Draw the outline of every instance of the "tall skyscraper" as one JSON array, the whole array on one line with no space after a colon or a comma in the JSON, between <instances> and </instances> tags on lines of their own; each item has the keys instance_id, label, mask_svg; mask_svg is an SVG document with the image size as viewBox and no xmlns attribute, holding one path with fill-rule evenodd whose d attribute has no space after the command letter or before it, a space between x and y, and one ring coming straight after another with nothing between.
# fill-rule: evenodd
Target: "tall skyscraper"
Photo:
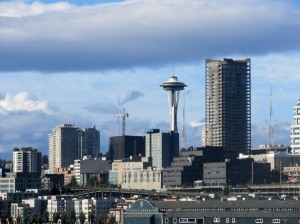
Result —
<instances>
[{"instance_id":1,"label":"tall skyscraper","mask_svg":"<svg viewBox=\"0 0 300 224\"><path fill-rule=\"evenodd\" d=\"M251 75L251 60L247 58L244 60L234 60L230 59L216 60L207 59L205 75L206 79L206 106L206 136L205 140L207 146L222 146L225 151L225 156L228 158L237 158L239 153L245 153L250 149L251 143L251 85L250 81Z\"/></svg>"},{"instance_id":2,"label":"tall skyscraper","mask_svg":"<svg viewBox=\"0 0 300 224\"><path fill-rule=\"evenodd\" d=\"M68 124L62 124L52 129L52 131L49 135L49 169L50 173L54 172L55 168L66 167L71 166L69 165L73 164L75 159L78 159L78 136L77 129L74 125Z\"/></svg>"},{"instance_id":3,"label":"tall skyscraper","mask_svg":"<svg viewBox=\"0 0 300 224\"><path fill-rule=\"evenodd\" d=\"M299 98L297 105L294 106L294 120L293 125L291 125L291 150L293 154L300 154L300 100Z\"/></svg>"},{"instance_id":4,"label":"tall skyscraper","mask_svg":"<svg viewBox=\"0 0 300 224\"><path fill-rule=\"evenodd\" d=\"M13 154L13 172L32 173L41 173L42 164L41 153L36 150L30 147L28 148L18 149L14 149Z\"/></svg>"},{"instance_id":5,"label":"tall skyscraper","mask_svg":"<svg viewBox=\"0 0 300 224\"><path fill-rule=\"evenodd\" d=\"M174 157L178 157L179 155L179 134L172 131L168 133L161 133L159 129L152 129L151 131L146 134L146 157L152 157L152 166L156 168L162 168L170 166L172 161Z\"/></svg>"},{"instance_id":6,"label":"tall skyscraper","mask_svg":"<svg viewBox=\"0 0 300 224\"><path fill-rule=\"evenodd\" d=\"M74 160L78 159L82 159L83 156L90 155L93 157L97 157L100 152L100 133L95 127L91 128L77 128L76 126L69 124L61 124L53 129L49 136L49 168L50 172L54 172L55 168L66 167L72 164L74 164Z\"/></svg>"},{"instance_id":7,"label":"tall skyscraper","mask_svg":"<svg viewBox=\"0 0 300 224\"><path fill-rule=\"evenodd\" d=\"M92 127L94 128L80 128L76 131L78 131L78 143L79 149L78 156L79 154L79 159L82 159L83 157L84 156L89 155L94 158L99 157L100 151L100 131L97 130L96 127Z\"/></svg>"}]
</instances>

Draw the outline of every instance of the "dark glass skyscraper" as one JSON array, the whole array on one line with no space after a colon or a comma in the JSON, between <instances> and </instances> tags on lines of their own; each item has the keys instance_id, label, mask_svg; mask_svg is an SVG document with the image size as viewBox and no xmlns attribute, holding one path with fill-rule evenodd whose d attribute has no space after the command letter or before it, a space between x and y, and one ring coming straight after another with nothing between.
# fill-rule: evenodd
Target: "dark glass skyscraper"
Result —
<instances>
[{"instance_id":1,"label":"dark glass skyscraper","mask_svg":"<svg viewBox=\"0 0 300 224\"><path fill-rule=\"evenodd\" d=\"M223 146L226 158L237 158L239 153L245 153L250 149L251 139L251 85L250 81L251 73L251 59L239 60L226 59L220 60L214 60L206 59L206 69L205 73L206 77L206 114L205 145L210 146Z\"/></svg>"}]
</instances>

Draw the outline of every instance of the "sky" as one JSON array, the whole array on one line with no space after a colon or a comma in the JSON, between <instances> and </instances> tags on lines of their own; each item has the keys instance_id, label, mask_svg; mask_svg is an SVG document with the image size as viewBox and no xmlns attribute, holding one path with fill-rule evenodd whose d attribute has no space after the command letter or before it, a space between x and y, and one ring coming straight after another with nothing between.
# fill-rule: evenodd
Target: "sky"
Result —
<instances>
[{"instance_id":1,"label":"sky","mask_svg":"<svg viewBox=\"0 0 300 224\"><path fill-rule=\"evenodd\" d=\"M186 90L181 93L178 112L178 125L181 133L183 122L183 101L185 101L185 114L187 137L185 147L194 146L201 146L201 133L205 120L205 59L216 59L229 58L238 59L251 58L252 147L268 143L271 94L272 89L274 144L290 145L290 126L293 121L293 108L300 97L300 75L299 71L300 55L300 1L263 0L143 0L103 1L89 0L64 1L46 0L18 0L6 1L0 0L0 158L11 158L13 147L33 146L45 154L48 154L48 135L54 127L62 123L73 124L79 127L97 127L101 134L101 153L108 150L108 137L118 135L118 124L116 115L119 109L125 108L129 115L126 121L126 135L143 135L152 128L158 128L165 132L169 130L169 109L166 92L159 86L173 75L186 84Z\"/></svg>"}]
</instances>

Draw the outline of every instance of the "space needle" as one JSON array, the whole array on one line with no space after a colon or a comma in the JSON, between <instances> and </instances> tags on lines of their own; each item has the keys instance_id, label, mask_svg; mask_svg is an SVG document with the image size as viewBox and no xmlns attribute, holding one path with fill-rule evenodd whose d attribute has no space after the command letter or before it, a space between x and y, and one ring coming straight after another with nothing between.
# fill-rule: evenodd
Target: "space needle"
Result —
<instances>
[{"instance_id":1,"label":"space needle","mask_svg":"<svg viewBox=\"0 0 300 224\"><path fill-rule=\"evenodd\" d=\"M178 132L177 125L177 110L180 92L182 89L183 91L186 86L183 82L178 81L178 78L175 76L171 76L168 81L160 85L165 90L168 92L168 98L170 109L170 130L176 133Z\"/></svg>"}]
</instances>

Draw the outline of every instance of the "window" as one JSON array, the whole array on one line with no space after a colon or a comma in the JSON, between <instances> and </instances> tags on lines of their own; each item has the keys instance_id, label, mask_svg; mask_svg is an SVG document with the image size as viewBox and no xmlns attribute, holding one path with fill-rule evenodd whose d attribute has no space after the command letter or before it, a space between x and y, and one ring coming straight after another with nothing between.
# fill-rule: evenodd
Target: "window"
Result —
<instances>
[{"instance_id":1,"label":"window","mask_svg":"<svg viewBox=\"0 0 300 224\"><path fill-rule=\"evenodd\" d=\"M164 221L164 223L169 223L169 219L167 218L165 218Z\"/></svg>"},{"instance_id":2,"label":"window","mask_svg":"<svg viewBox=\"0 0 300 224\"><path fill-rule=\"evenodd\" d=\"M232 218L232 223L236 223L236 219L234 218Z\"/></svg>"},{"instance_id":3,"label":"window","mask_svg":"<svg viewBox=\"0 0 300 224\"><path fill-rule=\"evenodd\" d=\"M272 223L280 223L280 219L274 219L273 218Z\"/></svg>"},{"instance_id":4,"label":"window","mask_svg":"<svg viewBox=\"0 0 300 224\"><path fill-rule=\"evenodd\" d=\"M226 223L230 223L230 218L226 218Z\"/></svg>"},{"instance_id":5,"label":"window","mask_svg":"<svg viewBox=\"0 0 300 224\"><path fill-rule=\"evenodd\" d=\"M177 219L175 218L173 218L173 223L177 223Z\"/></svg>"},{"instance_id":6,"label":"window","mask_svg":"<svg viewBox=\"0 0 300 224\"><path fill-rule=\"evenodd\" d=\"M220 223L220 218L214 218L213 221L213 223Z\"/></svg>"},{"instance_id":7,"label":"window","mask_svg":"<svg viewBox=\"0 0 300 224\"><path fill-rule=\"evenodd\" d=\"M255 223L263 223L263 219L255 219Z\"/></svg>"}]
</instances>

